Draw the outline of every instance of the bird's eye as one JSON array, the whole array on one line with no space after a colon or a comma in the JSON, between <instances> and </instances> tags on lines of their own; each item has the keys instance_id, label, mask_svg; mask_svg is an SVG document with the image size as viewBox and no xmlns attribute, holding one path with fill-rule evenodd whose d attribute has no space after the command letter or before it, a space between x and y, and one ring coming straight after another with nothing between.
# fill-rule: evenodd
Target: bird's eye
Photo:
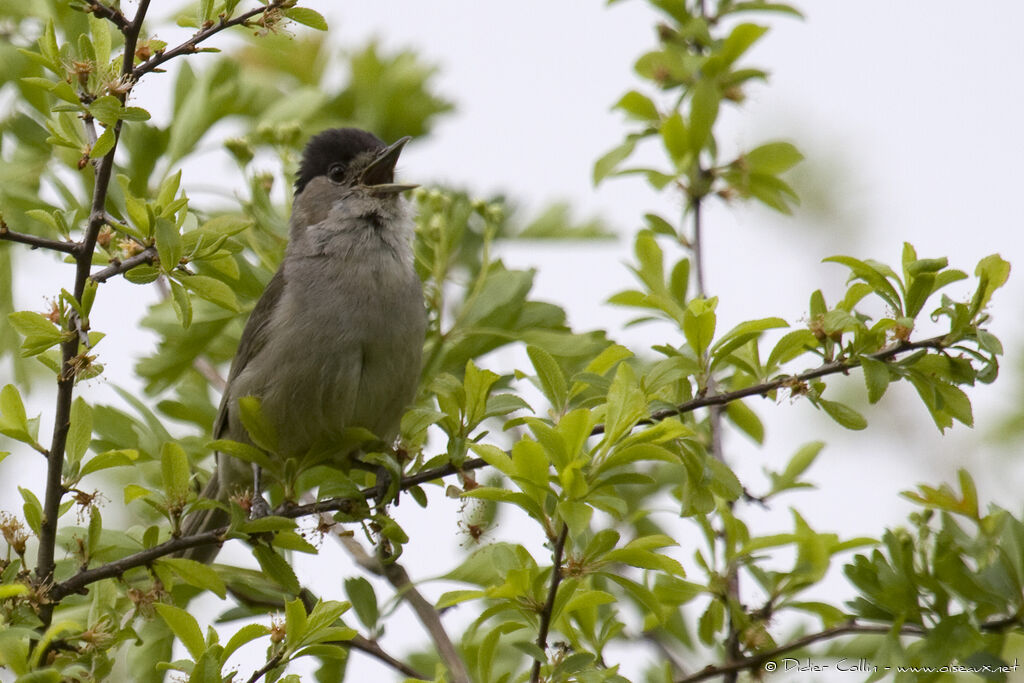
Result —
<instances>
[{"instance_id":1,"label":"bird's eye","mask_svg":"<svg viewBox=\"0 0 1024 683\"><path fill-rule=\"evenodd\" d=\"M330 181L336 183L341 183L344 178L344 173L345 169L343 165L339 164L335 164L330 166L327 172L327 176Z\"/></svg>"}]
</instances>

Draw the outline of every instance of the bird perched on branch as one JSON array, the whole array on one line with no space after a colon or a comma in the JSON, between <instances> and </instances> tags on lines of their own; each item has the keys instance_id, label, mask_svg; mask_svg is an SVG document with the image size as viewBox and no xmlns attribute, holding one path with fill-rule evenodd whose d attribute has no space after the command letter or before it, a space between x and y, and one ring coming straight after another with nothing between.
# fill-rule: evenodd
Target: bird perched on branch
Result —
<instances>
[{"instance_id":1,"label":"bird perched on branch","mask_svg":"<svg viewBox=\"0 0 1024 683\"><path fill-rule=\"evenodd\" d=\"M272 458L299 457L316 444L338 437L348 428L361 427L388 441L396 436L402 414L414 395L419 375L426 320L421 283L413 267L413 221L401 193L416 186L394 183L394 169L408 136L388 146L370 132L352 128L329 129L313 137L304 150L295 185L289 241L283 261L250 315L234 358L213 431L214 438L252 443L239 415L238 399L254 395L277 434L278 452L267 454ZM216 468L201 496L226 503L231 495L254 486L250 464L218 452ZM191 512L182 523L182 535L191 535L226 525L230 515L220 508ZM187 549L183 556L210 563L220 549L214 544ZM257 486L253 496L262 501Z\"/></svg>"}]
</instances>

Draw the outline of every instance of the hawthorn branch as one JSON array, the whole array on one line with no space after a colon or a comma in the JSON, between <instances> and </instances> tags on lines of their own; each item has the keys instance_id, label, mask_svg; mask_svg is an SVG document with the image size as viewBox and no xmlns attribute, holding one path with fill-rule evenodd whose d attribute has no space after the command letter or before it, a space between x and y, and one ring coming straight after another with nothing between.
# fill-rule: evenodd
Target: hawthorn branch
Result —
<instances>
[{"instance_id":1,"label":"hawthorn branch","mask_svg":"<svg viewBox=\"0 0 1024 683\"><path fill-rule=\"evenodd\" d=\"M142 76L155 70L162 64L182 54L191 54L199 51L198 45L219 32L231 27L245 24L255 17L282 8L289 0L274 0L266 5L249 10L231 19L221 17L219 21L202 28L186 41L174 48L157 53L134 68L131 72L132 77L137 80Z\"/></svg>"},{"instance_id":2,"label":"hawthorn branch","mask_svg":"<svg viewBox=\"0 0 1024 683\"><path fill-rule=\"evenodd\" d=\"M36 580L44 586L52 581L55 567L55 550L60 503L66 491L62 483L62 474L67 438L70 427L70 415L75 379L75 359L79 353L80 335L74 334L61 344L62 358L61 372L58 377L53 436L48 458L42 523L40 528L36 572ZM77 244L74 254L76 265L74 296L78 301L82 300L88 278L99 233L106 220L106 202L122 122L118 120L114 127L114 144L97 166L88 224L82 241ZM134 19L123 28L125 57L122 61L122 78L132 72L132 59L149 5L151 0L140 0ZM53 601L41 606L39 615L44 627L49 626L53 611ZM75 333L78 319L68 319L68 330ZM130 89L116 95L123 106Z\"/></svg>"},{"instance_id":3,"label":"hawthorn branch","mask_svg":"<svg viewBox=\"0 0 1024 683\"><path fill-rule=\"evenodd\" d=\"M753 396L765 396L781 388L804 383L810 380L834 374L845 374L861 365L860 360L855 358L830 362L796 375L785 375L763 383L728 392L716 393L698 397L672 408L655 411L647 418L638 422L638 425L651 424L667 418L692 412L703 407L722 406L737 400ZM864 355L869 359L887 361L903 353L924 349L943 350L951 345L947 340L947 335L940 335L914 342L897 342L877 352ZM603 423L595 426L591 433L593 435L603 434L605 430Z\"/></svg>"},{"instance_id":4,"label":"hawthorn branch","mask_svg":"<svg viewBox=\"0 0 1024 683\"><path fill-rule=\"evenodd\" d=\"M358 542L348 536L337 537L359 566L369 572L387 579L401 599L409 604L437 647L438 653L448 670L454 683L469 683L470 679L465 665L445 629L438 612L430 602L424 598L413 583L404 567L396 562L386 563L369 555Z\"/></svg>"},{"instance_id":5,"label":"hawthorn branch","mask_svg":"<svg viewBox=\"0 0 1024 683\"><path fill-rule=\"evenodd\" d=\"M78 244L74 242L53 240L39 237L30 234L20 233L9 230L7 224L0 218L0 240L4 240L24 244L29 246L33 249L43 249L70 254L75 254L78 249Z\"/></svg>"},{"instance_id":6,"label":"hawthorn branch","mask_svg":"<svg viewBox=\"0 0 1024 683\"><path fill-rule=\"evenodd\" d=\"M101 2L93 2L85 9L97 17L109 20L123 33L131 27L131 22L119 9L109 6Z\"/></svg>"},{"instance_id":7,"label":"hawthorn branch","mask_svg":"<svg viewBox=\"0 0 1024 683\"><path fill-rule=\"evenodd\" d=\"M130 257L123 260L112 260L111 265L90 275L90 279L98 283L103 283L111 278L124 273L140 265L148 264L152 264L156 261L157 255L157 251L155 247L147 247L146 249Z\"/></svg>"},{"instance_id":8,"label":"hawthorn branch","mask_svg":"<svg viewBox=\"0 0 1024 683\"><path fill-rule=\"evenodd\" d=\"M568 525L563 522L558 537L554 542L552 574L546 601L540 613L540 620L537 640L537 644L541 651L545 652L547 648L547 640L558 588L562 578L562 557L568 533ZM530 678L531 683L539 683L540 678L541 664L540 660L534 660Z\"/></svg>"}]
</instances>

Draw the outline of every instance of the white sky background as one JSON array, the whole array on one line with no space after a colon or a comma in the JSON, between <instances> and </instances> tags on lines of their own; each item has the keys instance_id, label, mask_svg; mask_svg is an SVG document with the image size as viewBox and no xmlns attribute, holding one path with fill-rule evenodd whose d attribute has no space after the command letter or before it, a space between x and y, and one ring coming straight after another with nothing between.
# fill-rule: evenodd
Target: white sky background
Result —
<instances>
[{"instance_id":1,"label":"white sky background","mask_svg":"<svg viewBox=\"0 0 1024 683\"><path fill-rule=\"evenodd\" d=\"M1016 208L1024 150L1019 87L1024 80L1024 47L1017 33L1024 20L1024 3L880 2L805 2L806 22L769 14L773 29L745 60L772 73L769 84L751 86L745 107L725 118L719 133L725 149L751 148L765 139L791 139L809 158L799 176L809 195L794 220L759 209L732 208L709 211L706 231L708 287L720 297L720 332L747 318L778 315L797 326L806 315L808 294L820 286L832 302L845 281L845 269L820 259L840 252L898 264L903 240L913 242L921 256L950 255L952 264L970 273L979 257L998 251L1018 268L1024 263ZM631 313L601 305L608 295L633 284L623 262L631 258L631 238L648 210L675 217L681 204L676 196L655 194L637 179L609 180L595 190L590 181L593 160L620 140L628 126L610 107L625 90L643 85L631 74L634 58L654 46L654 13L637 0L615 4L529 0L517 3L388 1L336 3L312 0L305 4L326 14L334 43L359 48L374 34L389 48L412 47L441 67L437 88L458 105L430 139L409 147L400 166L406 180L461 184L483 195L502 190L531 210L563 197L571 201L578 217L599 214L624 235L617 246L514 245L501 250L509 266L538 268L535 296L566 306L575 329L605 327L634 349L678 339L668 327L617 328ZM952 481L957 467L968 464L978 480L981 497L1020 512L1021 468L980 441L1013 397L1021 341L1019 271L994 301L994 330L1008 350L998 385L972 390L977 429L958 426L942 440L913 391L892 391L868 415L872 429L848 433L806 404L750 402L766 422L768 446L761 450L736 434L725 442L740 478L757 491L763 465L779 469L800 443L819 437L830 443L809 474L820 490L791 496L766 513L751 513L753 530L774 533L791 529L787 505L796 505L815 528L847 535L878 534L885 524L899 524L911 507L896 495L916 482ZM410 499L398 509L398 518L412 536L405 563L415 579L435 575L455 565L465 536L456 535L456 504L438 499L438 514L422 515ZM130 366L117 357L151 341L124 321L142 315L139 289L120 283L102 288L95 325L110 334L103 343L112 383L131 386ZM327 546L323 557L297 562L315 590L338 598L348 560ZM39 308L54 280L39 275L37 256L19 273L18 302L22 308ZM20 508L17 491L28 457L13 457L0 466L3 508ZM412 615L394 619L384 646L399 655L422 640ZM389 674L359 655L352 661L353 680L385 680ZM537 537L534 529L504 520L494 539ZM526 366L520 355L499 353L488 360L498 372ZM47 426L51 419L51 399L40 391L30 401ZM647 653L623 657L625 675L636 674ZM90 396L112 401L110 388L101 383L86 388ZM423 589L430 600L452 587L427 583ZM692 570L692 546L673 553ZM551 560L537 542L527 543L540 563ZM850 595L841 578L830 583L839 595ZM150 77L153 95L170 81ZM644 149L651 162L660 162L659 149ZM454 614L450 623L462 624L469 615ZM203 184L198 174L185 182Z\"/></svg>"}]
</instances>

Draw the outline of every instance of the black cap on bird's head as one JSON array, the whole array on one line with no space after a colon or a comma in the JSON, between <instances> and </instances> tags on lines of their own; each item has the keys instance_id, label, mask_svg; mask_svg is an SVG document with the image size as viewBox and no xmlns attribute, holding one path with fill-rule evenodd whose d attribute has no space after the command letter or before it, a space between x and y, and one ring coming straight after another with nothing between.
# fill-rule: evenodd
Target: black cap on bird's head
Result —
<instances>
[{"instance_id":1,"label":"black cap on bird's head","mask_svg":"<svg viewBox=\"0 0 1024 683\"><path fill-rule=\"evenodd\" d=\"M374 195L396 194L417 185L394 184L394 168L403 147L411 138L406 136L389 146L373 134L357 128L338 128L326 130L314 136L305 147L295 182L295 195L300 194L311 180L322 175L335 184L363 185Z\"/></svg>"}]
</instances>

